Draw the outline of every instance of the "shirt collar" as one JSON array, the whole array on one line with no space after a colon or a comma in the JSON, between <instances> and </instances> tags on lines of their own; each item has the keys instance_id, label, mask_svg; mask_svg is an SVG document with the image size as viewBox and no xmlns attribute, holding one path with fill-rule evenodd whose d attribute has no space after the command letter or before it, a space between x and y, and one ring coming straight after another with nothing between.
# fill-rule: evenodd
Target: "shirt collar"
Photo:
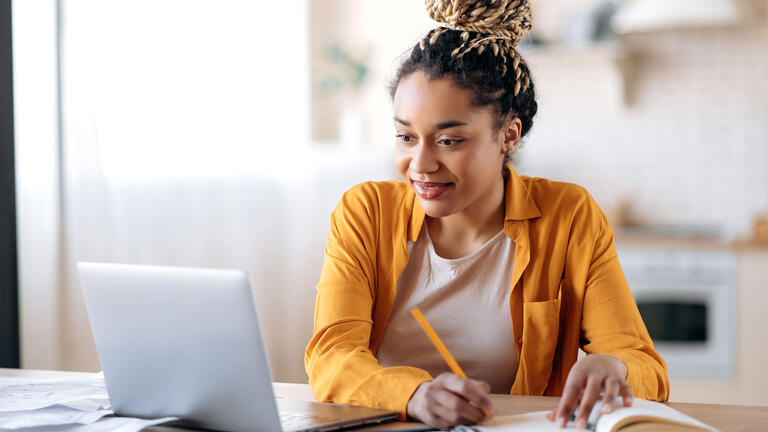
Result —
<instances>
[{"instance_id":1,"label":"shirt collar","mask_svg":"<svg viewBox=\"0 0 768 432\"><path fill-rule=\"evenodd\" d=\"M507 165L509 175L505 185L505 201L506 205L505 214L505 221L533 219L541 216L541 212L532 197L531 193L523 179L518 175L511 165Z\"/></svg>"}]
</instances>

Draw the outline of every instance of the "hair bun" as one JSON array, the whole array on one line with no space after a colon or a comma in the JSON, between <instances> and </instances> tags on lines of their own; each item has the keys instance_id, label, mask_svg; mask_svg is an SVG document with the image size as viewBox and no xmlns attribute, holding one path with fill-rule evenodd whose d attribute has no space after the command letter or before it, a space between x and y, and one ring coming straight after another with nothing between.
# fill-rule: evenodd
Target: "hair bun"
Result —
<instances>
[{"instance_id":1,"label":"hair bun","mask_svg":"<svg viewBox=\"0 0 768 432\"><path fill-rule=\"evenodd\" d=\"M532 16L528 0L425 0L425 6L431 18L454 30L471 31L509 39L513 45L517 45L523 37L531 31Z\"/></svg>"}]
</instances>

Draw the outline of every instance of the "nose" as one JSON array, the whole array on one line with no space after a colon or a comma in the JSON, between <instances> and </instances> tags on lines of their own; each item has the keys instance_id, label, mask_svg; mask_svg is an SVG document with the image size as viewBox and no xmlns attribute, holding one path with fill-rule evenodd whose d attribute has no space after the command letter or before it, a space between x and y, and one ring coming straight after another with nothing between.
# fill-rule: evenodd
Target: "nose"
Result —
<instances>
[{"instance_id":1,"label":"nose","mask_svg":"<svg viewBox=\"0 0 768 432\"><path fill-rule=\"evenodd\" d=\"M424 139L421 142L413 148L413 152L410 164L411 171L415 173L429 173L437 171L440 165L438 160L431 145L427 144Z\"/></svg>"}]
</instances>

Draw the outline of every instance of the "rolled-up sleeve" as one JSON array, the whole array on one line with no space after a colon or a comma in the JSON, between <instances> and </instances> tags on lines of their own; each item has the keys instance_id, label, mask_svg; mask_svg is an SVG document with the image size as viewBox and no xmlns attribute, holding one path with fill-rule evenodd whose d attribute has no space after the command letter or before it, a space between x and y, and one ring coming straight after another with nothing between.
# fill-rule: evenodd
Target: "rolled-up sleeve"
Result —
<instances>
[{"instance_id":1,"label":"rolled-up sleeve","mask_svg":"<svg viewBox=\"0 0 768 432\"><path fill-rule=\"evenodd\" d=\"M605 216L600 213L600 223L587 279L583 305L581 338L583 350L588 353L612 354L623 361L628 371L626 382L632 387L634 396L645 399L660 401L666 401L669 396L669 381L666 363L656 351L640 314L620 265L613 241L613 232Z\"/></svg>"}]
</instances>

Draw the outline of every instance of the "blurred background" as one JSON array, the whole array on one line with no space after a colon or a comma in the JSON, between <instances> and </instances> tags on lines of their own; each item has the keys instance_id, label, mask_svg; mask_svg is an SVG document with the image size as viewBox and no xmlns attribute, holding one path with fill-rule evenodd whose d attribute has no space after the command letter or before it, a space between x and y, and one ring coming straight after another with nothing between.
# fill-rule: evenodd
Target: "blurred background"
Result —
<instances>
[{"instance_id":1,"label":"blurred background","mask_svg":"<svg viewBox=\"0 0 768 432\"><path fill-rule=\"evenodd\" d=\"M394 140L388 84L404 55L433 26L420 0L313 0L273 2L222 0L215 2L168 0L18 0L12 2L13 91L20 352L22 368L96 371L99 366L75 270L77 261L243 268L251 275L275 380L306 383L302 353L311 335L315 285L321 268L330 213L345 190L362 181L398 179L391 157ZM534 32L519 47L532 69L540 107L517 161L519 173L583 184L594 196L614 226L621 261L649 330L670 368L673 401L768 405L768 337L768 3L764 0L534 0Z\"/></svg>"}]
</instances>

